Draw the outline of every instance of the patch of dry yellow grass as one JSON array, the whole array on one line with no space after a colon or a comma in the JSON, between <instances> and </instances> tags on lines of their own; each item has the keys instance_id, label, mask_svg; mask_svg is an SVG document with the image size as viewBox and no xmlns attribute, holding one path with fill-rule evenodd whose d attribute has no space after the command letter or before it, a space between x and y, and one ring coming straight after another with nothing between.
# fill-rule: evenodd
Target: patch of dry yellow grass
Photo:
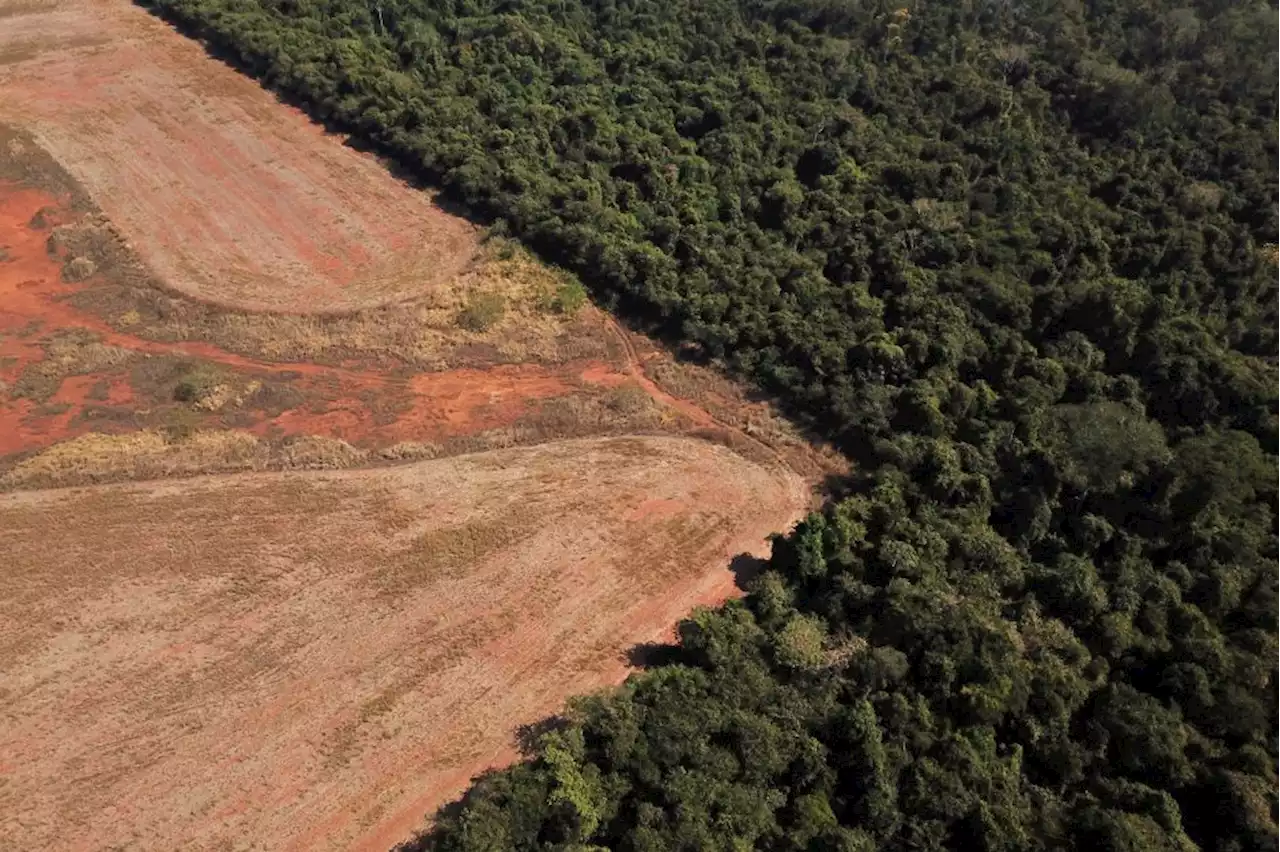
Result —
<instances>
[{"instance_id":1,"label":"patch of dry yellow grass","mask_svg":"<svg viewBox=\"0 0 1280 852\"><path fill-rule=\"evenodd\" d=\"M511 362L539 361L554 362L596 354L579 350L563 336L575 319L546 309L561 281L560 276L521 250L504 259L487 257L469 271L407 304L338 317L229 313L219 315L209 326L211 337L241 351L251 351L271 359L320 361L353 356L387 356L437 370L450 366L459 348L486 345L494 347L495 360ZM458 320L476 293L500 300L504 309L490 325L466 327Z\"/></svg>"},{"instance_id":2,"label":"patch of dry yellow grass","mask_svg":"<svg viewBox=\"0 0 1280 852\"><path fill-rule=\"evenodd\" d=\"M76 305L101 315L119 330L161 341L204 340L238 353L269 360L335 363L354 358L401 361L422 369L437 370L472 363L561 363L575 359L608 357L607 334L599 314L561 295L575 288L567 274L542 264L524 250L502 241L489 244L469 270L427 290L412 301L343 315L303 315L241 312L208 306L166 292L121 249L121 242L102 238L102 220L90 219L82 226L61 226L55 239L61 250L88 253L108 281L72 297ZM470 322L468 309L479 301L500 307L486 323Z\"/></svg>"},{"instance_id":3,"label":"patch of dry yellow grass","mask_svg":"<svg viewBox=\"0 0 1280 852\"><path fill-rule=\"evenodd\" d=\"M266 469L336 469L357 466L369 460L368 453L336 438L309 436L274 444L246 432L231 430L199 430L181 437L166 432L149 430L117 435L91 433L58 443L19 463L0 478L0 489L23 489L68 486L120 480L135 480Z\"/></svg>"},{"instance_id":4,"label":"patch of dry yellow grass","mask_svg":"<svg viewBox=\"0 0 1280 852\"><path fill-rule=\"evenodd\" d=\"M26 367L13 387L13 396L42 402L55 394L64 379L70 376L97 373L122 365L134 357L134 353L126 349L101 343L96 335L83 329L70 329L54 333L41 342L47 357Z\"/></svg>"},{"instance_id":5,"label":"patch of dry yellow grass","mask_svg":"<svg viewBox=\"0 0 1280 852\"><path fill-rule=\"evenodd\" d=\"M270 452L266 445L253 435L236 431L198 431L176 440L159 431L141 431L122 435L86 434L57 444L21 462L0 478L1 488L53 487L121 479L140 479L266 468L270 461Z\"/></svg>"},{"instance_id":6,"label":"patch of dry yellow grass","mask_svg":"<svg viewBox=\"0 0 1280 852\"><path fill-rule=\"evenodd\" d=\"M257 470L335 470L376 463L417 461L589 436L654 433L663 430L659 407L651 398L629 385L545 401L511 425L450 439L442 443L404 442L377 450L365 450L333 437L301 436L273 442L242 431L186 428L178 421L165 430L147 430L121 434L90 433L60 442L19 462L0 477L0 490L19 490Z\"/></svg>"},{"instance_id":7,"label":"patch of dry yellow grass","mask_svg":"<svg viewBox=\"0 0 1280 852\"><path fill-rule=\"evenodd\" d=\"M335 469L356 466L368 460L368 453L353 446L339 439L321 436L303 436L287 442L279 449L278 456L282 466L291 469Z\"/></svg>"}]
</instances>

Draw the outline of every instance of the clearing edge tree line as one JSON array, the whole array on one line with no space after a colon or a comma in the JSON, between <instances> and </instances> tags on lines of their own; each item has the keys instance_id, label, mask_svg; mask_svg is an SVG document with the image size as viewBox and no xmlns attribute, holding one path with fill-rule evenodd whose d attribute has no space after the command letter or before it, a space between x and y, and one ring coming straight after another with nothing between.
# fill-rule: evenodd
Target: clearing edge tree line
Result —
<instances>
[{"instance_id":1,"label":"clearing edge tree line","mask_svg":"<svg viewBox=\"0 0 1280 852\"><path fill-rule=\"evenodd\" d=\"M148 5L313 112L387 151L472 211L579 274L602 303L756 382L858 463L837 500L782 539L748 599L688 619L673 657L611 694L577 701L522 765L486 777L417 844L422 849L820 850L921 849L1273 850L1276 836L1277 6L1219 0L959 0L668 0L149 0Z\"/></svg>"}]
</instances>

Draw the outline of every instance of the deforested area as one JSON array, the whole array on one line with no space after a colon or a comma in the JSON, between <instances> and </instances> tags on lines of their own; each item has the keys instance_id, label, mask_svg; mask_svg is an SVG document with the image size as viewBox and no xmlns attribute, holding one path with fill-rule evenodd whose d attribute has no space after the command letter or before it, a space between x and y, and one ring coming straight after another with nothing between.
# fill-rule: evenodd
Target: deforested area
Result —
<instances>
[{"instance_id":1,"label":"deforested area","mask_svg":"<svg viewBox=\"0 0 1280 852\"><path fill-rule=\"evenodd\" d=\"M434 849L1262 849L1276 846L1276 514L1277 10L1273 2L915 2L472 0L428 4L403 0L151 0L147 5L289 98L439 184L449 198L583 277L599 301L761 386L860 463L831 505L781 541L747 601L692 616L660 663L621 690L573 703L523 764L485 778L417 844Z\"/></svg>"},{"instance_id":2,"label":"deforested area","mask_svg":"<svg viewBox=\"0 0 1280 852\"><path fill-rule=\"evenodd\" d=\"M4 849L129 848L386 849L412 832L427 803L453 797L474 772L515 757L509 731L551 713L566 694L616 683L626 671L625 648L664 637L684 609L732 591L731 557L757 547L770 529L793 522L808 498L796 476L752 464L722 447L689 438L627 437L555 442L370 470L253 473L0 495L0 664L4 691L0 812Z\"/></svg>"},{"instance_id":3,"label":"deforested area","mask_svg":"<svg viewBox=\"0 0 1280 852\"><path fill-rule=\"evenodd\" d=\"M734 596L773 531L790 528L814 505L812 487L847 464L721 372L683 362L590 303L581 282L495 231L485 234L414 187L126 0L0 0L0 756L0 849L383 849L412 836L439 805L456 797L478 771L516 761L523 735L575 694L619 684L637 664L631 650L665 640L684 612Z\"/></svg>"}]
</instances>

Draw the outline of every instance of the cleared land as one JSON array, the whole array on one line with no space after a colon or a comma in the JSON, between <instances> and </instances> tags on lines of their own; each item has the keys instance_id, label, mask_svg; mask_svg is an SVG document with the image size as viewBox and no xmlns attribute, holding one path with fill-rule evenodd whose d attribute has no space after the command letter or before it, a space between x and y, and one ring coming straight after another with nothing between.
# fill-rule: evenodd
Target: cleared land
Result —
<instances>
[{"instance_id":1,"label":"cleared land","mask_svg":"<svg viewBox=\"0 0 1280 852\"><path fill-rule=\"evenodd\" d=\"M689 607L734 593L729 557L758 548L808 505L807 483L830 460L782 432L766 407L704 372L676 364L589 306L572 317L525 307L540 278L521 291L503 275L533 275L526 261L483 261L470 276L504 285L511 298L505 317L484 332L450 328L471 284L450 282L445 307L412 302L400 328L364 312L350 317L269 317L202 306L122 276L110 233L87 279L68 278L82 228L107 227L51 162L12 150L0 163L39 166L27 182L0 181L0 489L181 476L180 482L14 492L0 503L0 848L387 848L408 837L479 770L514 759L516 728L557 710L567 697L623 678L627 647L662 637ZM565 436L664 431L708 436L737 450L689 438L637 437L556 442ZM548 442L536 447L387 467L391 463L499 446ZM214 471L369 467L377 469L209 477ZM138 315L125 319L103 307L121 299ZM265 346L277 341L297 360L275 361Z\"/></svg>"},{"instance_id":2,"label":"cleared land","mask_svg":"<svg viewBox=\"0 0 1280 852\"><path fill-rule=\"evenodd\" d=\"M0 580L0 685L4 695L0 741L7 781L0 789L0 833L12 848L243 848L255 839L272 849L386 848L405 837L479 769L513 757L510 731L556 710L564 696L618 681L626 672L623 648L662 637L693 604L720 599L732 589L731 556L759 549L767 532L786 527L808 503L800 478L751 464L723 448L688 438L623 438L566 442L369 471L228 476L176 482L0 496L0 548L8 559Z\"/></svg>"},{"instance_id":3,"label":"cleared land","mask_svg":"<svg viewBox=\"0 0 1280 852\"><path fill-rule=\"evenodd\" d=\"M692 606L734 593L731 556L756 550L809 506L809 485L841 465L723 377L674 360L588 304L565 277L498 239L478 243L473 230L186 41L124 0L0 0L0 492L0 562L0 849L386 849L407 838L478 771L514 760L517 728L557 710L569 696L622 680L629 646L662 638Z\"/></svg>"},{"instance_id":4,"label":"cleared land","mask_svg":"<svg viewBox=\"0 0 1280 852\"><path fill-rule=\"evenodd\" d=\"M125 0L3 0L0 11L0 120L23 126L72 173L167 286L203 301L249 309L305 313L342 312L403 300L450 279L464 269L475 249L475 228L436 207L430 196L395 179L373 158L339 144L299 112L281 104L254 83L213 59Z\"/></svg>"},{"instance_id":5,"label":"cleared land","mask_svg":"<svg viewBox=\"0 0 1280 852\"><path fill-rule=\"evenodd\" d=\"M202 305L159 289L74 181L30 139L0 127L0 490L194 473L288 467L344 467L378 461L425 458L588 435L694 431L763 460L782 456L786 465L816 479L834 460L809 446L761 403L747 401L736 387L706 371L675 362L589 305L569 314L550 306L563 278L509 247L487 245L473 269L410 303L338 317L263 315ZM459 327L460 317L476 294L503 298L503 315L482 330ZM84 279L67 273L87 259L93 271ZM206 434L227 430L244 434L212 441Z\"/></svg>"}]
</instances>

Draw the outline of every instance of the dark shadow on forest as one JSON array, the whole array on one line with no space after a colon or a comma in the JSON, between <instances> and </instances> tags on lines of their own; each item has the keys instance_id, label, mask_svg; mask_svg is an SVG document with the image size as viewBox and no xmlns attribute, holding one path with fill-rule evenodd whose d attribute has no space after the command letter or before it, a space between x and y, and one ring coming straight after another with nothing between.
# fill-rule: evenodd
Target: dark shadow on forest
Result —
<instances>
[{"instance_id":1,"label":"dark shadow on forest","mask_svg":"<svg viewBox=\"0 0 1280 852\"><path fill-rule=\"evenodd\" d=\"M754 580L767 568L768 560L746 552L736 555L730 562L728 567L734 576L735 584L739 590L749 594L753 589Z\"/></svg>"},{"instance_id":2,"label":"dark shadow on forest","mask_svg":"<svg viewBox=\"0 0 1280 852\"><path fill-rule=\"evenodd\" d=\"M673 643L650 642L634 645L626 652L625 657L628 665L632 667L645 670L672 665L680 661L681 647Z\"/></svg>"},{"instance_id":3,"label":"dark shadow on forest","mask_svg":"<svg viewBox=\"0 0 1280 852\"><path fill-rule=\"evenodd\" d=\"M564 729L569 722L564 716L554 715L535 722L519 726L516 731L515 740L517 747L522 759L530 759L536 756L537 748L541 740L546 735Z\"/></svg>"}]
</instances>

